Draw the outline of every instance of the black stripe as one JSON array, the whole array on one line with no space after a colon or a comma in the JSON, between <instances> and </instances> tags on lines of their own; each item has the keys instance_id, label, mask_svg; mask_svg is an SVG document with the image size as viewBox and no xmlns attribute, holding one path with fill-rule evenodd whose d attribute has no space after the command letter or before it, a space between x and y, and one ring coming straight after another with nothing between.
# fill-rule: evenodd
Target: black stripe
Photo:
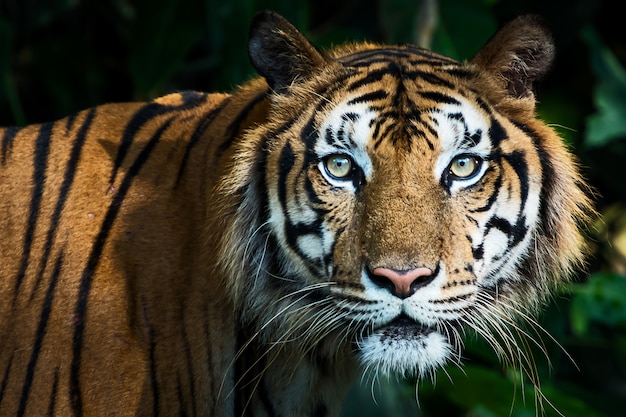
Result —
<instances>
[{"instance_id":1,"label":"black stripe","mask_svg":"<svg viewBox=\"0 0 626 417\"><path fill-rule=\"evenodd\" d=\"M118 172L127 153L141 127L156 117L162 114L172 110L171 108L155 102L150 102L139 109L130 120L125 129L117 151L109 181L110 185L114 183Z\"/></svg>"},{"instance_id":2,"label":"black stripe","mask_svg":"<svg viewBox=\"0 0 626 417\"><path fill-rule=\"evenodd\" d=\"M24 415L29 397L42 344L47 332L47 324L51 313L54 296L64 258L63 252L61 252L56 261L55 266L45 297L41 313L39 320L39 324L36 332L32 352L27 366L25 380L22 389L18 411L16 416L20 417Z\"/></svg>"},{"instance_id":3,"label":"black stripe","mask_svg":"<svg viewBox=\"0 0 626 417\"><path fill-rule=\"evenodd\" d=\"M192 149L193 149L204 135L206 131L213 122L216 116L218 116L230 100L230 98L225 98L219 106L211 110L205 115L201 119L199 123L186 146L185 152L181 161L176 181L176 188L179 184L187 164L188 159Z\"/></svg>"},{"instance_id":4,"label":"black stripe","mask_svg":"<svg viewBox=\"0 0 626 417\"><path fill-rule=\"evenodd\" d=\"M422 120L415 120L414 124L410 125L410 129L416 138L420 138L425 141L428 147L432 151L434 151L434 144L427 135L426 131L422 129L425 128L433 137L437 138L437 133L431 126L427 124Z\"/></svg>"},{"instance_id":5,"label":"black stripe","mask_svg":"<svg viewBox=\"0 0 626 417\"><path fill-rule=\"evenodd\" d=\"M221 143L217 149L216 154L216 158L220 158L223 153L232 145L237 137L237 133L241 130L241 125L258 104L262 103L267 97L270 90L268 89L260 93L246 104L236 116L226 129L224 137L227 139Z\"/></svg>"},{"instance_id":6,"label":"black stripe","mask_svg":"<svg viewBox=\"0 0 626 417\"><path fill-rule=\"evenodd\" d=\"M350 105L358 103L368 102L386 99L388 97L388 93L383 90L379 90L371 92L354 98L346 103Z\"/></svg>"},{"instance_id":7,"label":"black stripe","mask_svg":"<svg viewBox=\"0 0 626 417\"><path fill-rule=\"evenodd\" d=\"M40 260L39 270L35 284L32 290L30 300L32 301L37 291L43 276L45 268L47 264L50 253L53 247L53 240L57 229L61 214L73 183L79 159L90 127L91 127L95 114L95 109L91 109L88 113L75 139L66 168L62 185L61 186L55 209L51 218L50 226L47 232L46 241L44 247L44 253Z\"/></svg>"},{"instance_id":8,"label":"black stripe","mask_svg":"<svg viewBox=\"0 0 626 417\"><path fill-rule=\"evenodd\" d=\"M203 304L205 309L203 317L204 323L203 327L204 343L206 354L206 362L207 366L206 371L213 375L213 352L212 347L210 342L212 339L210 322L209 317L213 316L209 311L210 305L211 304L207 302ZM208 383L211 385L207 387L207 392L215 392L214 381L210 377ZM224 337L221 334L220 337ZM223 377L226 378L225 374Z\"/></svg>"},{"instance_id":9,"label":"black stripe","mask_svg":"<svg viewBox=\"0 0 626 417\"><path fill-rule=\"evenodd\" d=\"M33 164L33 174L32 178L33 186L32 194L30 200L31 203L29 213L27 228L24 237L22 256L20 268L16 277L14 289L14 295L13 304L16 302L22 282L25 276L29 263L32 246L36 224L38 220L41 201L45 181L49 148L53 126L52 122L41 125L36 141Z\"/></svg>"},{"instance_id":10,"label":"black stripe","mask_svg":"<svg viewBox=\"0 0 626 417\"><path fill-rule=\"evenodd\" d=\"M180 374L178 374L177 377L177 390L179 406L178 415L180 417L188 417L187 409L184 405L185 399L184 401L183 389L182 387Z\"/></svg>"},{"instance_id":11,"label":"black stripe","mask_svg":"<svg viewBox=\"0 0 626 417\"><path fill-rule=\"evenodd\" d=\"M142 150L129 169L112 201L106 214L100 231L95 239L87 264L82 274L74 316L76 320L72 346L72 356L70 374L70 389L72 408L75 416L82 416L82 399L80 389L80 370L83 346L83 339L86 325L85 321L87 314L89 295L95 272L100 260L106 242L112 227L132 183L143 166L147 161L163 133L172 123L173 117L162 124Z\"/></svg>"},{"instance_id":12,"label":"black stripe","mask_svg":"<svg viewBox=\"0 0 626 417\"><path fill-rule=\"evenodd\" d=\"M434 91L429 91L425 92L418 93L421 97L440 103L458 105L462 104L458 100L453 97L443 93Z\"/></svg>"},{"instance_id":13,"label":"black stripe","mask_svg":"<svg viewBox=\"0 0 626 417\"><path fill-rule=\"evenodd\" d=\"M395 129L394 121L392 118L391 122L386 118L379 117L376 119L374 131L372 135L375 141L375 150Z\"/></svg>"},{"instance_id":14,"label":"black stripe","mask_svg":"<svg viewBox=\"0 0 626 417\"><path fill-rule=\"evenodd\" d=\"M278 194L279 200L284 212L287 210L287 191L288 175L295 163L295 156L290 144L286 143L281 152L279 159L278 188Z\"/></svg>"},{"instance_id":15,"label":"black stripe","mask_svg":"<svg viewBox=\"0 0 626 417\"><path fill-rule=\"evenodd\" d=\"M65 127L67 132L69 133L72 129L77 117L77 114L74 114L69 116L64 120L66 121L66 125Z\"/></svg>"},{"instance_id":16,"label":"black stripe","mask_svg":"<svg viewBox=\"0 0 626 417\"><path fill-rule=\"evenodd\" d=\"M0 405L1 405L5 394L6 386L7 388L10 373L14 356L14 352L12 352L7 365L4 372L2 382L0 385Z\"/></svg>"},{"instance_id":17,"label":"black stripe","mask_svg":"<svg viewBox=\"0 0 626 417\"><path fill-rule=\"evenodd\" d=\"M482 243L477 247L472 247L472 255L475 260L479 260L483 259L484 255L484 247Z\"/></svg>"},{"instance_id":18,"label":"black stripe","mask_svg":"<svg viewBox=\"0 0 626 417\"><path fill-rule=\"evenodd\" d=\"M186 329L186 322L184 312L184 304L181 304L181 318L180 323L183 346L185 357L187 364L187 374L189 387L184 391L189 393L189 397L191 401L191 407L190 409L192 417L197 415L196 402L196 382L193 361L193 357ZM183 403L183 398L181 398L181 407Z\"/></svg>"},{"instance_id":19,"label":"black stripe","mask_svg":"<svg viewBox=\"0 0 626 417\"><path fill-rule=\"evenodd\" d=\"M507 132L503 127L496 119L492 117L491 120L491 124L488 133L493 148L499 148L502 141L508 138Z\"/></svg>"},{"instance_id":20,"label":"black stripe","mask_svg":"<svg viewBox=\"0 0 626 417\"><path fill-rule=\"evenodd\" d=\"M314 114L312 118L309 119L305 126L301 129L300 134L300 138L305 145L307 150L312 151L314 150L316 146L319 139L319 131L315 125ZM337 135L339 134L337 131ZM307 155L309 154L307 151Z\"/></svg>"},{"instance_id":21,"label":"black stripe","mask_svg":"<svg viewBox=\"0 0 626 417\"><path fill-rule=\"evenodd\" d=\"M321 227L322 225L322 219L319 217L310 223L300 223L296 224L289 221L291 220L286 218L284 227L285 231L286 244L303 259L307 260L311 265L319 269L316 271L312 271L309 265L305 265L309 271L314 275L320 276L325 272L319 270L323 269L323 259L313 258L307 253L303 252L298 245L298 238L302 236L312 235L321 239L322 235Z\"/></svg>"},{"instance_id":22,"label":"black stripe","mask_svg":"<svg viewBox=\"0 0 626 417\"><path fill-rule=\"evenodd\" d=\"M478 213L487 211L491 209L493 205L496 201L499 196L502 185L503 180L502 175L502 171L501 168L493 186L493 193L489 197L486 203L481 207L474 209L469 210L470 213ZM489 167L486 171L483 178L489 174L495 168ZM493 162L499 166L499 160L495 160L497 161Z\"/></svg>"},{"instance_id":23,"label":"black stripe","mask_svg":"<svg viewBox=\"0 0 626 417\"><path fill-rule=\"evenodd\" d=\"M168 113L192 108L198 105L202 99L206 98L206 95L197 93L179 94L183 99L183 104L179 105L165 105L158 102L151 102L146 104L137 111L130 120L124 131L112 169L109 181L112 185L115 181L119 170L137 134L144 125L157 117Z\"/></svg>"},{"instance_id":24,"label":"black stripe","mask_svg":"<svg viewBox=\"0 0 626 417\"><path fill-rule=\"evenodd\" d=\"M59 371L58 367L55 371L53 383L50 396L50 400L47 415L51 417L55 415L56 404L56 400L58 389Z\"/></svg>"},{"instance_id":25,"label":"black stripe","mask_svg":"<svg viewBox=\"0 0 626 417\"><path fill-rule=\"evenodd\" d=\"M450 75L458 79L465 80L469 80L474 77L476 76L474 72L467 68L465 67L458 66L454 67L449 67L442 70L444 71Z\"/></svg>"},{"instance_id":26,"label":"black stripe","mask_svg":"<svg viewBox=\"0 0 626 417\"><path fill-rule=\"evenodd\" d=\"M520 151L515 151L511 153L503 155L503 159L507 161L515 171L519 179L520 183L520 191L521 195L520 212L524 211L529 192L529 186L528 165L524 153Z\"/></svg>"},{"instance_id":27,"label":"black stripe","mask_svg":"<svg viewBox=\"0 0 626 417\"><path fill-rule=\"evenodd\" d=\"M382 48L360 51L338 58L338 61L342 63L344 66L355 67L363 67L382 62L388 62L393 58L408 58L407 52L394 48L391 47L383 49Z\"/></svg>"},{"instance_id":28,"label":"black stripe","mask_svg":"<svg viewBox=\"0 0 626 417\"><path fill-rule=\"evenodd\" d=\"M496 229L508 236L511 236L512 232L513 226L509 221L501 217L495 216L489 220L485 226L485 235L487 235L491 229Z\"/></svg>"},{"instance_id":29,"label":"black stripe","mask_svg":"<svg viewBox=\"0 0 626 417\"><path fill-rule=\"evenodd\" d=\"M404 78L408 78L412 80L416 80L419 79L428 83L432 85L438 86L450 89L454 89L455 84L441 77L434 73L422 71L423 70L416 70L412 71L404 71Z\"/></svg>"},{"instance_id":30,"label":"black stripe","mask_svg":"<svg viewBox=\"0 0 626 417\"><path fill-rule=\"evenodd\" d=\"M150 380L152 395L153 396L152 403L153 408L152 413L153 417L158 417L160 413L160 399L156 363L156 341L154 328L146 310L146 304L143 299L143 308L145 325L147 329L147 334L149 349L149 354L148 361L149 359Z\"/></svg>"},{"instance_id":31,"label":"black stripe","mask_svg":"<svg viewBox=\"0 0 626 417\"><path fill-rule=\"evenodd\" d=\"M431 65L436 66L445 63L458 63L449 58L435 54L428 50L408 44L396 47L392 46L355 52L337 59L345 66L356 67L363 67L382 62L388 62L395 59L410 59L409 64L414 65L420 64L425 65ZM415 59L415 55L425 59L419 60Z\"/></svg>"},{"instance_id":32,"label":"black stripe","mask_svg":"<svg viewBox=\"0 0 626 417\"><path fill-rule=\"evenodd\" d=\"M548 227L549 223L548 218L556 216L552 213L548 213L549 206L548 202L549 196L553 194L553 190L556 176L555 169L548 151L544 148L542 139L538 133L531 129L527 125L514 121L512 121L516 126L531 138L538 155L542 169L542 184L540 196L540 217L542 220L542 229L545 235L550 238L555 238L557 229Z\"/></svg>"},{"instance_id":33,"label":"black stripe","mask_svg":"<svg viewBox=\"0 0 626 417\"><path fill-rule=\"evenodd\" d=\"M347 86L347 91L351 92L356 90L361 87L368 84L379 81L387 74L389 74L388 68L383 68L368 72L364 78L355 81Z\"/></svg>"},{"instance_id":34,"label":"black stripe","mask_svg":"<svg viewBox=\"0 0 626 417\"><path fill-rule=\"evenodd\" d=\"M5 165L7 160L8 154L12 148L14 139L18 132L19 132L20 128L16 127L7 127L4 132L2 139L1 146L1 154L0 161L1 165Z\"/></svg>"},{"instance_id":35,"label":"black stripe","mask_svg":"<svg viewBox=\"0 0 626 417\"><path fill-rule=\"evenodd\" d=\"M235 378L234 383L234 390L232 395L234 400L234 415L238 417L251 416L253 415L250 405L257 376L254 367L256 366L264 370L265 362L262 355L259 360L254 353L253 343L246 346L250 339L250 332L240 328L237 332L237 348L238 355L234 367ZM240 319L236 321L240 323L244 320Z\"/></svg>"},{"instance_id":36,"label":"black stripe","mask_svg":"<svg viewBox=\"0 0 626 417\"><path fill-rule=\"evenodd\" d=\"M346 289L360 291L365 291L365 285L361 283L337 280L334 284L334 286L340 289ZM366 304L375 304L378 302L374 300L369 300L363 299L363 303Z\"/></svg>"}]
</instances>

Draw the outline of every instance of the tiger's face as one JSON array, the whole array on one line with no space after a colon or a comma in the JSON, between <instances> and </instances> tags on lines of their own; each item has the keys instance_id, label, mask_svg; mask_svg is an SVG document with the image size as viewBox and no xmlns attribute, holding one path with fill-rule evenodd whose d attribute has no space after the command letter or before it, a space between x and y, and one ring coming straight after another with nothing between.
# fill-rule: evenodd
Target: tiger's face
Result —
<instances>
[{"instance_id":1,"label":"tiger's face","mask_svg":"<svg viewBox=\"0 0 626 417\"><path fill-rule=\"evenodd\" d=\"M431 73L431 82L416 81L411 74L420 68L410 63L420 58L407 49L369 50L366 68L345 64L336 90L302 86L288 104L300 99L299 119L273 139L276 148L269 156L267 174L269 206L269 225L284 255L282 275L298 278L302 287L321 285L339 317L354 329L354 342L364 361L389 372L421 373L443 363L453 352L458 352L458 326L490 313L496 292L502 296L512 292L512 282L519 280L516 270L525 258L538 219L541 172L532 140L468 88L443 89L460 66L443 60L440 70ZM380 80L364 84L362 80L375 77ZM294 114L285 108L275 114Z\"/></svg>"},{"instance_id":2,"label":"tiger's face","mask_svg":"<svg viewBox=\"0 0 626 417\"><path fill-rule=\"evenodd\" d=\"M502 355L516 357L516 342L508 328L544 299L578 259L582 242L576 224L588 206L573 160L553 131L535 117L532 82L546 71L553 54L548 36L536 23L518 21L495 36L471 62L462 63L410 46L383 47L367 44L344 47L322 56L296 29L252 28L250 53L253 63L273 90L267 121L248 133L247 146L235 164L233 189L247 189L241 202L250 220L235 228L247 241L243 255L250 269L240 274L239 292L255 296L244 298L265 343L298 342L304 351L326 352L330 355L348 345L368 370L422 376L450 360L460 359L463 328L471 328L486 339ZM254 214L248 210L254 200L265 202ZM258 172L263 180L251 179ZM267 295L257 298L259 289Z\"/></svg>"}]
</instances>

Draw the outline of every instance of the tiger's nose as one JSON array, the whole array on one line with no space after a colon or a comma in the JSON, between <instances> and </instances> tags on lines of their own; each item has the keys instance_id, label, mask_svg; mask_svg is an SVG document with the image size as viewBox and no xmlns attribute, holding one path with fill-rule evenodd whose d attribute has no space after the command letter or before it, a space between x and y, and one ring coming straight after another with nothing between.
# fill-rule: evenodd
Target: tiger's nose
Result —
<instances>
[{"instance_id":1,"label":"tiger's nose","mask_svg":"<svg viewBox=\"0 0 626 417\"><path fill-rule=\"evenodd\" d=\"M372 272L372 279L377 286L388 289L391 293L398 297L403 299L411 296L419 289L429 284L436 277L432 270L425 267L421 267L409 270L398 270L381 267L377 267Z\"/></svg>"}]
</instances>

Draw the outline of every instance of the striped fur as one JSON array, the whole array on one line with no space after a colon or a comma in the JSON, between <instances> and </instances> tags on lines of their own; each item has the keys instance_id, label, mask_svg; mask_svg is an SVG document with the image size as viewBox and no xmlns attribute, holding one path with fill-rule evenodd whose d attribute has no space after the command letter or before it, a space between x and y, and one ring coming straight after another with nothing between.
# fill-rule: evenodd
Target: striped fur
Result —
<instances>
[{"instance_id":1,"label":"striped fur","mask_svg":"<svg viewBox=\"0 0 626 417\"><path fill-rule=\"evenodd\" d=\"M469 62L461 63L412 46L347 45L322 54L280 16L262 12L252 24L249 49L252 62L261 75L229 95L187 92L169 95L147 103L102 105L57 122L0 130L0 415L99 416L337 416L345 390L360 370L422 376L460 356L462 328L475 329L508 361L523 357L513 338L516 317L526 318L580 262L582 245L577 225L590 209L575 162L555 133L535 117L532 83L546 71L553 54L548 33L532 18L518 19L503 29ZM405 286L393 278L411 273L418 270L420 276Z\"/></svg>"}]
</instances>

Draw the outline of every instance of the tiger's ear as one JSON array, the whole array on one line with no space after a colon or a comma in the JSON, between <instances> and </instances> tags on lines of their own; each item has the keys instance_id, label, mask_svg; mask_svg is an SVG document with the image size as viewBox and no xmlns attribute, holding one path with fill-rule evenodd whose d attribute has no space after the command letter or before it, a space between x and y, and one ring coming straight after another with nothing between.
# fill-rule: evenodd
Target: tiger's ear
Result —
<instances>
[{"instance_id":1,"label":"tiger's ear","mask_svg":"<svg viewBox=\"0 0 626 417\"><path fill-rule=\"evenodd\" d=\"M533 83L546 74L550 67L554 57L555 49L552 37L538 16L526 15L513 20L500 29L474 57L471 62L501 81L503 87L510 97L519 99L526 98L534 98L533 89Z\"/></svg>"},{"instance_id":2,"label":"tiger's ear","mask_svg":"<svg viewBox=\"0 0 626 417\"><path fill-rule=\"evenodd\" d=\"M325 62L324 56L302 34L284 18L275 12L264 11L258 13L253 20L249 31L248 52L250 60L253 66L267 81L271 88L277 91L283 90L293 82L306 77Z\"/></svg>"}]
</instances>

